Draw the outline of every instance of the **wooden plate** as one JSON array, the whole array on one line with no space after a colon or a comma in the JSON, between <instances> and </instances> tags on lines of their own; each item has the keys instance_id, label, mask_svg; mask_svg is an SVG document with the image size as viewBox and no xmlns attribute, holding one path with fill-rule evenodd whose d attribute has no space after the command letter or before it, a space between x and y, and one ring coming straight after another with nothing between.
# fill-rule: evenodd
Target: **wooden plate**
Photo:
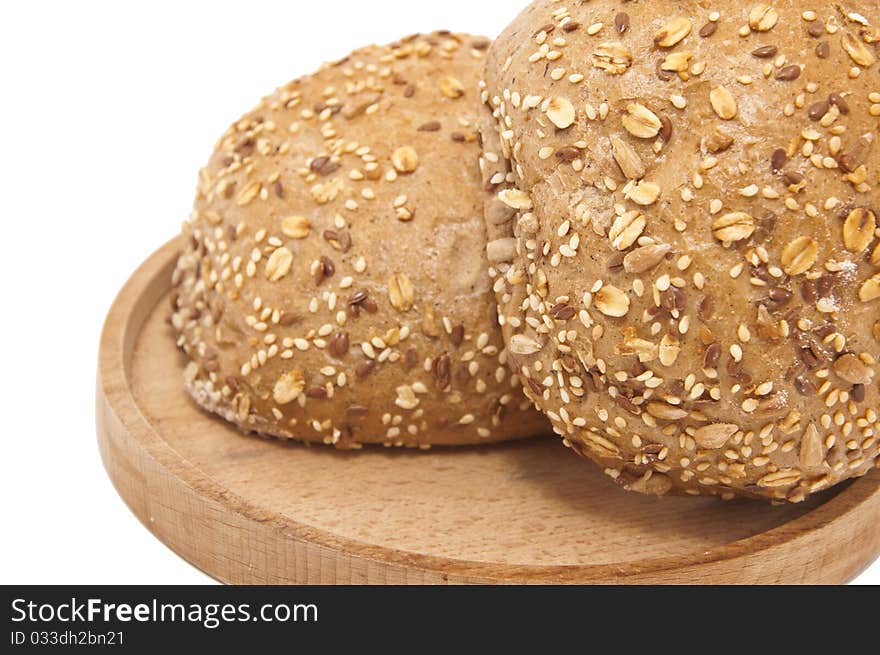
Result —
<instances>
[{"instance_id":1,"label":"wooden plate","mask_svg":"<svg viewBox=\"0 0 880 655\"><path fill-rule=\"evenodd\" d=\"M491 448L398 452L380 448L349 454L246 436L197 408L181 388L182 357L176 349L168 322L170 276L181 242L174 239L153 255L130 279L111 308L102 336L97 387L97 431L103 463L122 498L150 531L181 556L218 580L235 583L840 583L853 578L880 553L880 471L801 505L776 507L753 501L722 502L711 498L650 498L624 492L551 438Z\"/></svg>"}]
</instances>

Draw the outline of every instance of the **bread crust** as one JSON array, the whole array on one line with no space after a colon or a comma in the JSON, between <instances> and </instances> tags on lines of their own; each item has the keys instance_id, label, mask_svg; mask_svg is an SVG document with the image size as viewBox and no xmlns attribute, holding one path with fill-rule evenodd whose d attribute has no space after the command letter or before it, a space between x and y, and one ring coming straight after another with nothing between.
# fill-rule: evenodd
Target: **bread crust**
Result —
<instances>
[{"instance_id":1,"label":"bread crust","mask_svg":"<svg viewBox=\"0 0 880 655\"><path fill-rule=\"evenodd\" d=\"M277 90L227 130L200 176L194 211L185 228L191 239L176 268L173 322L180 346L191 360L185 374L187 388L198 403L247 431L352 449L367 443L413 447L486 443L531 436L548 429L544 418L524 399L516 376L509 373L488 279L475 121L479 109L477 82L488 39L437 31L409 37L388 46L369 46Z\"/></svg>"},{"instance_id":2,"label":"bread crust","mask_svg":"<svg viewBox=\"0 0 880 655\"><path fill-rule=\"evenodd\" d=\"M527 392L574 450L595 460L626 489L653 494L681 493L797 500L874 468L879 454L880 250L877 211L880 13L875 3L779 0L770 2L621 0L571 1L541 0L530 5L491 47L484 70L483 175L496 191L486 210L490 241L505 240L510 257L492 267L505 337ZM502 205L510 206L511 220L503 221Z\"/></svg>"}]
</instances>

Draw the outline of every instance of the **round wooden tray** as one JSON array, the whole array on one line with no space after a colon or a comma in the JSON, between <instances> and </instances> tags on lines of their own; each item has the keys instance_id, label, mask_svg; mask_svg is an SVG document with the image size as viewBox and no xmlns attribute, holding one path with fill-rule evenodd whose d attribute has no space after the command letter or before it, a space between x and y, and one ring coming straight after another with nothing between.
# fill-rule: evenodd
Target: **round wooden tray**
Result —
<instances>
[{"instance_id":1,"label":"round wooden tray","mask_svg":"<svg viewBox=\"0 0 880 655\"><path fill-rule=\"evenodd\" d=\"M181 241L174 239L143 263L119 294L107 318L101 342L97 390L97 433L104 465L122 498L150 531L182 557L220 581L235 583L840 583L853 578L880 553L880 471L801 505L777 506L751 501L724 502L710 498L651 498L623 492L592 467L550 438L496 447L400 452L377 448L351 454L246 436L197 408L182 389L183 356L176 350L168 321L170 276Z\"/></svg>"}]
</instances>

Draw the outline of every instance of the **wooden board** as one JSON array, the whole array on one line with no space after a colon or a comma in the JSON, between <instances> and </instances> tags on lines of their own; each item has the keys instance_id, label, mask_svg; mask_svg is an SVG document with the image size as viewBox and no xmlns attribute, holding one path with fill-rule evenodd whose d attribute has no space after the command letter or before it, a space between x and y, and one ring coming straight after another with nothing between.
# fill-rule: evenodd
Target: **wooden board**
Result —
<instances>
[{"instance_id":1,"label":"wooden board","mask_svg":"<svg viewBox=\"0 0 880 655\"><path fill-rule=\"evenodd\" d=\"M175 239L157 252L131 277L110 311L102 337L97 386L97 432L104 465L121 496L147 528L178 554L218 580L235 583L839 583L853 578L880 553L880 471L801 505L776 507L753 501L724 502L710 498L650 498L624 492L552 438L490 448L398 452L380 448L352 454L247 436L199 410L182 390L183 357L176 350L168 323L170 274L181 242Z\"/></svg>"}]
</instances>

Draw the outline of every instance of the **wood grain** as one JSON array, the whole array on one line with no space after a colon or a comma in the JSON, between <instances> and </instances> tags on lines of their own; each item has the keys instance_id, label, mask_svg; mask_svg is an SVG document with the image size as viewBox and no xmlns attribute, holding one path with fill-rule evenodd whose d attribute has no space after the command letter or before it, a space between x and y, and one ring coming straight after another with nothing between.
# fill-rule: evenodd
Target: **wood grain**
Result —
<instances>
[{"instance_id":1,"label":"wood grain","mask_svg":"<svg viewBox=\"0 0 880 655\"><path fill-rule=\"evenodd\" d=\"M401 452L379 448L351 454L246 436L197 408L181 389L182 360L167 324L169 279L180 242L174 239L156 253L131 277L110 311L102 337L97 386L97 432L104 465L121 496L149 530L181 556L220 581L236 583L838 583L851 579L880 553L880 471L801 505L774 507L761 502L681 498L656 499L625 493L551 438L490 448Z\"/></svg>"}]
</instances>

